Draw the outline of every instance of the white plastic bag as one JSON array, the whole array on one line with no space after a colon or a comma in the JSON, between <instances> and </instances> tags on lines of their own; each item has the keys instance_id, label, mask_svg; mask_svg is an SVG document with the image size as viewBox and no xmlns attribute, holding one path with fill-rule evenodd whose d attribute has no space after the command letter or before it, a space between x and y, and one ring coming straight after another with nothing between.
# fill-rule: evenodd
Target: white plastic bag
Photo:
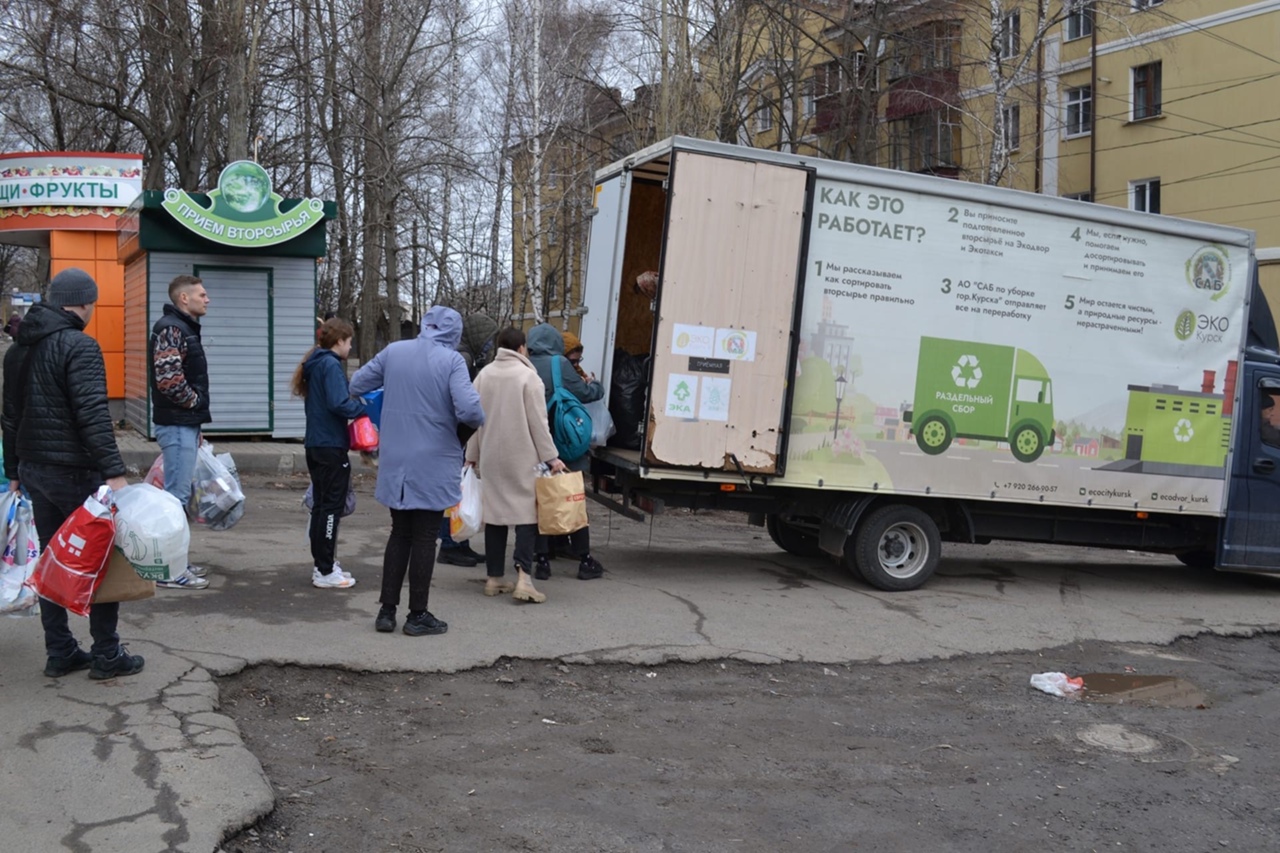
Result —
<instances>
[{"instance_id":1,"label":"white plastic bag","mask_svg":"<svg viewBox=\"0 0 1280 853\"><path fill-rule=\"evenodd\" d=\"M458 504L447 511L450 521L450 536L456 542L464 542L479 533L483 526L482 507L481 482L473 466L465 466L461 475L461 487L462 497Z\"/></svg>"},{"instance_id":2,"label":"white plastic bag","mask_svg":"<svg viewBox=\"0 0 1280 853\"><path fill-rule=\"evenodd\" d=\"M245 496L242 491L229 454L214 455L212 445L203 441L198 449L191 502L193 517L197 523L205 524L212 530L226 530L233 526L243 516Z\"/></svg>"},{"instance_id":3,"label":"white plastic bag","mask_svg":"<svg viewBox=\"0 0 1280 853\"><path fill-rule=\"evenodd\" d=\"M130 484L115 492L116 516L115 544L142 578L148 580L167 580L184 572L188 564L190 533L186 515L179 500L163 490L146 483Z\"/></svg>"},{"instance_id":4,"label":"white plastic bag","mask_svg":"<svg viewBox=\"0 0 1280 853\"><path fill-rule=\"evenodd\" d=\"M606 402L602 399L584 405L591 417L592 425L592 435L590 441L590 447L604 447L609 438L617 432Z\"/></svg>"},{"instance_id":5,"label":"white plastic bag","mask_svg":"<svg viewBox=\"0 0 1280 853\"><path fill-rule=\"evenodd\" d=\"M39 599L33 590L25 584L34 569L41 550L34 523L30 501L17 492L8 491L0 501L0 523L3 527L3 552L0 558L0 612L12 616L33 616L39 614Z\"/></svg>"},{"instance_id":6,"label":"white plastic bag","mask_svg":"<svg viewBox=\"0 0 1280 853\"><path fill-rule=\"evenodd\" d=\"M1042 691L1058 697L1065 697L1079 692L1083 687L1083 678L1072 678L1061 672L1047 672L1032 675L1030 681L1031 686Z\"/></svg>"}]
</instances>

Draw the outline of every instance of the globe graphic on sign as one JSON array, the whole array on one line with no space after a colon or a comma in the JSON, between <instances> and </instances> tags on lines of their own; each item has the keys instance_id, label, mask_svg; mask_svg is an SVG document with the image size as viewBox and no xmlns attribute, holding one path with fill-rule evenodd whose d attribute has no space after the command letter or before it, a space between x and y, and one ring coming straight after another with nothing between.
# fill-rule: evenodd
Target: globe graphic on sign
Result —
<instances>
[{"instance_id":1,"label":"globe graphic on sign","mask_svg":"<svg viewBox=\"0 0 1280 853\"><path fill-rule=\"evenodd\" d=\"M269 198L271 190L270 180L265 170L256 163L244 161L231 164L222 173L219 180L219 187L222 199L234 210L246 214L255 212L262 208Z\"/></svg>"}]
</instances>

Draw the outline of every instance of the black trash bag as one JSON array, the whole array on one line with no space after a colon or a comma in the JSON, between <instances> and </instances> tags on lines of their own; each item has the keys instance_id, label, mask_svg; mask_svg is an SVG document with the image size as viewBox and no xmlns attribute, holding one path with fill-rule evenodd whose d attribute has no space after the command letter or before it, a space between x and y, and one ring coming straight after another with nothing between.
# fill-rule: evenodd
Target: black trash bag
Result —
<instances>
[{"instance_id":1,"label":"black trash bag","mask_svg":"<svg viewBox=\"0 0 1280 853\"><path fill-rule=\"evenodd\" d=\"M650 356L634 356L621 349L615 349L611 379L609 409L617 431L607 442L608 446L639 451L643 445L647 385L650 366Z\"/></svg>"}]
</instances>

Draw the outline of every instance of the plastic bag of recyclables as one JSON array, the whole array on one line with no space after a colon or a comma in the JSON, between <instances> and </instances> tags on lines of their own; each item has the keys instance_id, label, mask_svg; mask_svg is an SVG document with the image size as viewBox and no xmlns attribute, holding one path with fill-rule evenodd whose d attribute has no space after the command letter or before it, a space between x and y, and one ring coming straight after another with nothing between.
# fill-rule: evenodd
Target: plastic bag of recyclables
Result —
<instances>
[{"instance_id":1,"label":"plastic bag of recyclables","mask_svg":"<svg viewBox=\"0 0 1280 853\"><path fill-rule=\"evenodd\" d=\"M225 530L235 525L244 514L245 497L231 455L227 453L215 455L211 444L203 441L198 450L190 509L196 523L204 524L214 530Z\"/></svg>"},{"instance_id":2,"label":"plastic bag of recyclables","mask_svg":"<svg viewBox=\"0 0 1280 853\"><path fill-rule=\"evenodd\" d=\"M33 589L26 584L32 573L41 550L34 524L31 502L18 492L6 491L0 501L0 547L4 548L0 561L0 612L10 616L33 616L39 614L39 601Z\"/></svg>"},{"instance_id":3,"label":"plastic bag of recyclables","mask_svg":"<svg viewBox=\"0 0 1280 853\"><path fill-rule=\"evenodd\" d=\"M186 515L181 502L170 494L147 483L137 483L114 492L117 510L115 544L140 576L147 580L167 580L176 574L181 574L188 564L190 533Z\"/></svg>"}]
</instances>

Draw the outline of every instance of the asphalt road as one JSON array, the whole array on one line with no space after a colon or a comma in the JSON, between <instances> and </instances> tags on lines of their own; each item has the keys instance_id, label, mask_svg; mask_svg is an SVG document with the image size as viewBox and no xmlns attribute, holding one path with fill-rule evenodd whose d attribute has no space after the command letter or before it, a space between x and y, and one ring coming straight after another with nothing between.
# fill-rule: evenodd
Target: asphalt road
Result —
<instances>
[{"instance_id":1,"label":"asphalt road","mask_svg":"<svg viewBox=\"0 0 1280 853\"><path fill-rule=\"evenodd\" d=\"M273 808L274 791L232 719L220 711L217 678L257 664L295 664L375 672L463 672L504 658L655 666L665 662L734 661L742 663L885 664L1053 648L1084 641L1159 644L1204 633L1245 636L1277 629L1277 580L1196 572L1164 556L1024 546L947 547L940 572L921 591L893 594L872 590L832 563L791 557L775 549L764 533L731 516L671 514L645 526L593 511L594 550L609 571L600 581L580 582L561 573L543 585L550 601L535 608L481 595L482 572L443 565L436 572L430 609L451 626L443 637L418 638L373 633L380 559L388 522L363 481L357 514L343 523L340 557L359 582L352 592L312 589L300 499L306 480L250 476L245 483L251 508L237 528L223 534L196 530L193 559L211 567L211 589L198 592L161 591L153 600L123 605L121 633L133 651L147 656L147 670L137 677L99 684L76 675L59 680L44 679L41 632L33 620L0 619L0 696L0 837L24 839L25 850L210 850Z\"/></svg>"}]
</instances>

